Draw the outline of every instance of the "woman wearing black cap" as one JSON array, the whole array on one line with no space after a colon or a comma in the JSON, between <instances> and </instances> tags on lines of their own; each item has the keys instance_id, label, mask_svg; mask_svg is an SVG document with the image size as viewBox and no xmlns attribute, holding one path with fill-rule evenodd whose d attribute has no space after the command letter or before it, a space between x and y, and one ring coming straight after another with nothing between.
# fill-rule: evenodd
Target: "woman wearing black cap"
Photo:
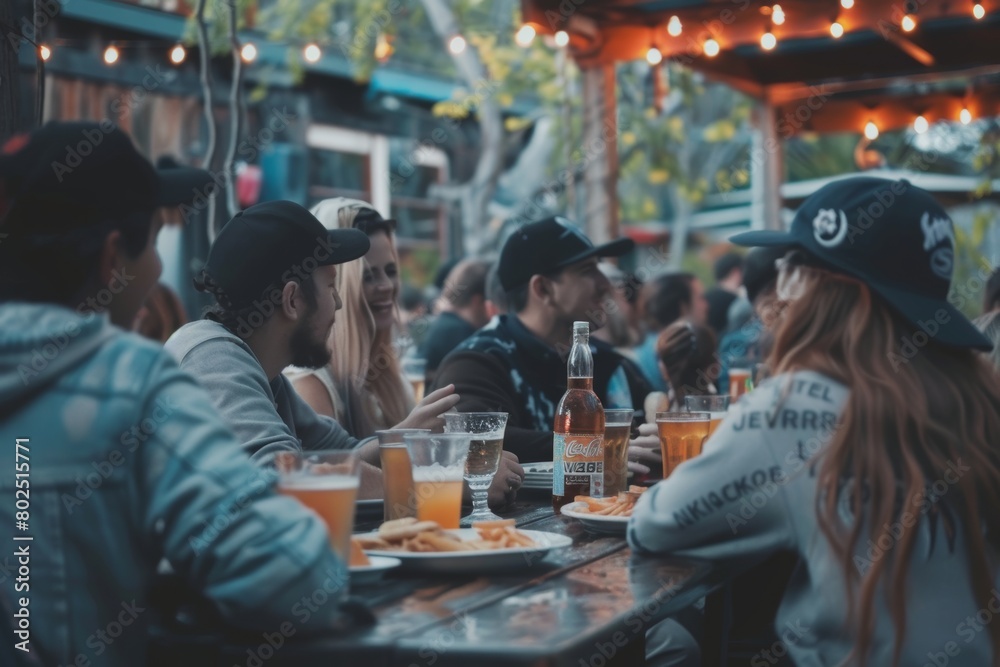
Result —
<instances>
[{"instance_id":1,"label":"woman wearing black cap","mask_svg":"<svg viewBox=\"0 0 1000 667\"><path fill-rule=\"evenodd\" d=\"M629 528L629 541L638 552L681 554L750 565L780 550L794 551L801 560L786 589L775 627L786 652L799 665L995 665L1000 657L1000 622L990 623L1000 611L997 558L1000 535L1000 378L973 349L989 349L989 342L947 300L955 248L951 220L927 193L905 182L859 177L840 180L821 189L801 206L789 232L751 232L732 239L739 244L793 247L779 262L778 297L785 303L769 361L776 374L739 403L705 446L703 455L684 464L640 500Z\"/></svg>"}]
</instances>

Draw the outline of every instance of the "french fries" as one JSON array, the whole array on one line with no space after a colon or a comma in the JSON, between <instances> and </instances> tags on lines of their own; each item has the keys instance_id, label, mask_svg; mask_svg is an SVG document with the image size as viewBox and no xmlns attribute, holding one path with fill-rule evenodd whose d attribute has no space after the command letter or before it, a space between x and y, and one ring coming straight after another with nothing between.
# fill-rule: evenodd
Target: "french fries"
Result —
<instances>
[{"instance_id":1,"label":"french fries","mask_svg":"<svg viewBox=\"0 0 1000 667\"><path fill-rule=\"evenodd\" d=\"M380 526L377 537L355 538L365 550L439 553L444 552L473 551L486 551L535 546L534 539L516 530L514 520L483 522L472 524L479 534L479 539L463 540L453 534L443 531L436 522L407 518L387 522Z\"/></svg>"},{"instance_id":2,"label":"french fries","mask_svg":"<svg viewBox=\"0 0 1000 667\"><path fill-rule=\"evenodd\" d=\"M646 487L631 485L627 492L620 492L616 498L595 498L588 496L576 496L575 501L587 504L575 511L583 513L589 513L602 516L630 517L637 501L641 495L646 491Z\"/></svg>"}]
</instances>

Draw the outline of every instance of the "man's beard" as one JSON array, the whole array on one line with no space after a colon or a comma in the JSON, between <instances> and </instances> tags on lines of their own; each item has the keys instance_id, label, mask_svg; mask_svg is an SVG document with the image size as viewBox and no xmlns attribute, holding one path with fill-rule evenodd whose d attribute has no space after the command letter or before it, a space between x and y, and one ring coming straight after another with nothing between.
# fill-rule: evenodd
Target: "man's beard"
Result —
<instances>
[{"instance_id":1,"label":"man's beard","mask_svg":"<svg viewBox=\"0 0 1000 667\"><path fill-rule=\"evenodd\" d=\"M313 313L308 313L291 335L292 364L301 368L318 369L326 365L331 359L331 352L327 345L328 336L324 336L320 339L314 338Z\"/></svg>"}]
</instances>

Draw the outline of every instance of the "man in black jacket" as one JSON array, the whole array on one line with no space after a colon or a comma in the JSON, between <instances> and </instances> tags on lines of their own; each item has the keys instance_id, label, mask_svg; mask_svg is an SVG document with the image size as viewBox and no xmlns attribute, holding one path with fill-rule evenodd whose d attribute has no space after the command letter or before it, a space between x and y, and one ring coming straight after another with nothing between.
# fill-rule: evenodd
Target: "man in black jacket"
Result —
<instances>
[{"instance_id":1,"label":"man in black jacket","mask_svg":"<svg viewBox=\"0 0 1000 667\"><path fill-rule=\"evenodd\" d=\"M589 321L592 332L606 321L605 309L613 306L610 283L598 267L599 257L619 257L635 247L631 239L619 239L597 247L566 218L554 217L520 227L506 242L499 257L498 274L509 301L510 313L497 317L448 355L440 366L435 381L436 387L454 383L462 398L456 408L461 411L504 411L509 413L504 448L516 454L522 462L552 461L552 428L557 405L566 389L566 356L571 346L573 321ZM594 388L605 408L635 408L640 410L649 388L636 366L601 341L591 339L594 367Z\"/></svg>"}]
</instances>

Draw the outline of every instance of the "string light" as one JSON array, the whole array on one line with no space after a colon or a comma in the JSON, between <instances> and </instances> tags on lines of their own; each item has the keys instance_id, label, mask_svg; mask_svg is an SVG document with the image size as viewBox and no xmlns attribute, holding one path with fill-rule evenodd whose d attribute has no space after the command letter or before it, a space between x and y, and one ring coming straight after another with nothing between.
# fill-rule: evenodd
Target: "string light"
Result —
<instances>
[{"instance_id":1,"label":"string light","mask_svg":"<svg viewBox=\"0 0 1000 667\"><path fill-rule=\"evenodd\" d=\"M963 107L959 115L960 122L964 125L970 124L972 120L972 116L971 113L968 109Z\"/></svg>"},{"instance_id":2,"label":"string light","mask_svg":"<svg viewBox=\"0 0 1000 667\"><path fill-rule=\"evenodd\" d=\"M182 45L178 44L173 47L170 52L169 57L171 62L176 65L180 64L185 60L186 56L186 50Z\"/></svg>"},{"instance_id":3,"label":"string light","mask_svg":"<svg viewBox=\"0 0 1000 667\"><path fill-rule=\"evenodd\" d=\"M712 38L708 38L710 39L706 39L703 45L703 51L706 56L710 57L714 57L718 55L720 51L720 46L718 42Z\"/></svg>"},{"instance_id":4,"label":"string light","mask_svg":"<svg viewBox=\"0 0 1000 667\"><path fill-rule=\"evenodd\" d=\"M43 61L48 61L51 57L51 49L47 46L43 44L39 46L39 55Z\"/></svg>"},{"instance_id":5,"label":"string light","mask_svg":"<svg viewBox=\"0 0 1000 667\"><path fill-rule=\"evenodd\" d=\"M667 26L667 30L668 34L674 37L679 37L682 33L683 27L680 20L678 16L674 15L669 20Z\"/></svg>"},{"instance_id":6,"label":"string light","mask_svg":"<svg viewBox=\"0 0 1000 667\"><path fill-rule=\"evenodd\" d=\"M830 32L833 38L838 39L843 36L844 32L843 25L837 21L836 21L831 24L830 28Z\"/></svg>"},{"instance_id":7,"label":"string light","mask_svg":"<svg viewBox=\"0 0 1000 667\"><path fill-rule=\"evenodd\" d=\"M912 14L908 14L903 17L901 24L901 28L906 32L911 32L915 29L917 25L916 20Z\"/></svg>"},{"instance_id":8,"label":"string light","mask_svg":"<svg viewBox=\"0 0 1000 667\"><path fill-rule=\"evenodd\" d=\"M978 20L982 19L985 15L985 9L981 3L975 3L972 12L975 19Z\"/></svg>"},{"instance_id":9,"label":"string light","mask_svg":"<svg viewBox=\"0 0 1000 667\"><path fill-rule=\"evenodd\" d=\"M663 59L662 54L659 49L655 47L651 47L647 52L646 59L649 64L654 66L659 64Z\"/></svg>"},{"instance_id":10,"label":"string light","mask_svg":"<svg viewBox=\"0 0 1000 667\"><path fill-rule=\"evenodd\" d=\"M383 63L389 59L394 51L394 49L391 43L384 33L380 32L376 40L374 55L378 62Z\"/></svg>"},{"instance_id":11,"label":"string light","mask_svg":"<svg viewBox=\"0 0 1000 667\"><path fill-rule=\"evenodd\" d=\"M775 4L772 8L771 18L773 25L780 25L784 24L785 20L785 14L780 4Z\"/></svg>"},{"instance_id":12,"label":"string light","mask_svg":"<svg viewBox=\"0 0 1000 667\"><path fill-rule=\"evenodd\" d=\"M525 23L518 31L515 36L515 40L518 45L525 48L531 45L536 35L536 31L533 26Z\"/></svg>"},{"instance_id":13,"label":"string light","mask_svg":"<svg viewBox=\"0 0 1000 667\"><path fill-rule=\"evenodd\" d=\"M918 115L915 119L913 125L914 131L918 134L924 134L929 128L929 124L926 118L922 115Z\"/></svg>"},{"instance_id":14,"label":"string light","mask_svg":"<svg viewBox=\"0 0 1000 667\"><path fill-rule=\"evenodd\" d=\"M877 125L873 121L869 121L866 125L864 129L864 135L869 141L873 141L878 138L879 134L879 130Z\"/></svg>"},{"instance_id":15,"label":"string light","mask_svg":"<svg viewBox=\"0 0 1000 667\"><path fill-rule=\"evenodd\" d=\"M853 8L854 4L854 0L841 0L841 6L845 9L849 9Z\"/></svg>"},{"instance_id":16,"label":"string light","mask_svg":"<svg viewBox=\"0 0 1000 667\"><path fill-rule=\"evenodd\" d=\"M245 43L241 49L240 56L243 61L247 63L254 61L257 55L257 49L253 43Z\"/></svg>"},{"instance_id":17,"label":"string light","mask_svg":"<svg viewBox=\"0 0 1000 667\"><path fill-rule=\"evenodd\" d=\"M465 38L460 35L454 35L449 41L448 47L450 52L456 55L464 52L467 45Z\"/></svg>"},{"instance_id":18,"label":"string light","mask_svg":"<svg viewBox=\"0 0 1000 667\"><path fill-rule=\"evenodd\" d=\"M777 40L773 33L769 32L765 32L761 37L760 41L761 47L765 50L769 51L775 48Z\"/></svg>"},{"instance_id":19,"label":"string light","mask_svg":"<svg viewBox=\"0 0 1000 667\"><path fill-rule=\"evenodd\" d=\"M306 61L311 63L315 63L319 61L322 55L321 50L317 44L311 43L306 46L303 50L303 56Z\"/></svg>"},{"instance_id":20,"label":"string light","mask_svg":"<svg viewBox=\"0 0 1000 667\"><path fill-rule=\"evenodd\" d=\"M556 45L560 47L566 47L569 43L569 34L565 31L559 31L555 34L554 38Z\"/></svg>"},{"instance_id":21,"label":"string light","mask_svg":"<svg viewBox=\"0 0 1000 667\"><path fill-rule=\"evenodd\" d=\"M120 55L118 49L114 45L110 45L105 49L103 56L104 62L109 65L115 64L118 60Z\"/></svg>"}]
</instances>

